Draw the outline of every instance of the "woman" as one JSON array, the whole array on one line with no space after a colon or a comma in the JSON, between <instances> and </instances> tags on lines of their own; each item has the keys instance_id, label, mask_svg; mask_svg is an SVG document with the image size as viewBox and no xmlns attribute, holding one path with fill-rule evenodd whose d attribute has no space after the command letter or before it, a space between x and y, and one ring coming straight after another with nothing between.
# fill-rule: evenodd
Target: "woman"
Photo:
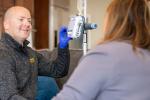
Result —
<instances>
[{"instance_id":1,"label":"woman","mask_svg":"<svg viewBox=\"0 0 150 100\"><path fill-rule=\"evenodd\" d=\"M108 7L107 11L107 15L104 27L104 31L106 35L103 42L99 44L96 48L92 50L85 56L81 60L77 68L71 77L68 81L64 86L62 90L53 100L150 100L150 15L148 5L148 0L112 0L111 4Z\"/></svg>"}]
</instances>

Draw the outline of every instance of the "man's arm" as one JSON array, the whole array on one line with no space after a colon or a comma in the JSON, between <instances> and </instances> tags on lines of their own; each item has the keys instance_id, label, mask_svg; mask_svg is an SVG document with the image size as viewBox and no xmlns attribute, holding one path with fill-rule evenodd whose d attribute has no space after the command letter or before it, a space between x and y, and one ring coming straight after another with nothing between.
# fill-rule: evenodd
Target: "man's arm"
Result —
<instances>
[{"instance_id":1,"label":"man's arm","mask_svg":"<svg viewBox=\"0 0 150 100\"><path fill-rule=\"evenodd\" d=\"M38 56L39 59L40 57L39 62L39 68L38 66L39 70L37 71L39 71L39 75L46 75L54 77L62 77L66 75L67 75L69 68L70 59L70 55L68 47L68 44L71 39L71 37L70 39L67 35L67 28L65 27L61 27L59 34L59 41L58 50L57 57L55 61L45 61L47 60L42 57L43 56Z\"/></svg>"},{"instance_id":2,"label":"man's arm","mask_svg":"<svg viewBox=\"0 0 150 100\"><path fill-rule=\"evenodd\" d=\"M54 60L54 58L52 59L46 59L43 55L39 54L38 55L39 64L38 69L38 74L40 75L44 75L59 78L57 77L62 77L66 75L67 75L69 69L70 59L70 54L68 48L64 49L59 48L58 47L57 52L52 52L56 54L53 55L53 57L56 56Z\"/></svg>"},{"instance_id":3,"label":"man's arm","mask_svg":"<svg viewBox=\"0 0 150 100\"><path fill-rule=\"evenodd\" d=\"M0 100L27 100L27 99L20 95L19 94L17 88L17 82L15 72L15 64L12 59L12 58L9 54L9 53L3 50L0 50Z\"/></svg>"}]
</instances>

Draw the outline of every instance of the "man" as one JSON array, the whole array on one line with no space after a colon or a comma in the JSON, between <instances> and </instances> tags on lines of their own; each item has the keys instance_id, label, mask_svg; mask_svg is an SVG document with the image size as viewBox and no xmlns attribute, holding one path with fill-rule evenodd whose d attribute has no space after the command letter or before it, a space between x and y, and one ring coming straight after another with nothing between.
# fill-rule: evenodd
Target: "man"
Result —
<instances>
[{"instance_id":1,"label":"man","mask_svg":"<svg viewBox=\"0 0 150 100\"><path fill-rule=\"evenodd\" d=\"M61 28L60 33L60 41L58 49L58 55L56 60L54 61L50 61L37 52L33 50L29 47L27 46L29 42L26 40L28 37L32 29L30 12L26 8L19 6L15 6L10 8L6 11L4 18L4 24L3 22L5 32L2 35L0 42L0 100L35 100L36 96L36 92L37 78L38 75L45 76L58 77L62 77L66 75L67 75L69 67L69 57L68 43L70 39L70 38L67 37L67 30L65 27Z\"/></svg>"}]
</instances>

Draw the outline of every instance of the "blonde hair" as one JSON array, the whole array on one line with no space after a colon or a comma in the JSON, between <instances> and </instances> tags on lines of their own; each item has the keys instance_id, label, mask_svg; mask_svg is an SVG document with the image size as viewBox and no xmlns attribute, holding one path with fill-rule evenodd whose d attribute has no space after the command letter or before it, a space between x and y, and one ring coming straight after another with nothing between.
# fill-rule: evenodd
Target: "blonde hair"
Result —
<instances>
[{"instance_id":1,"label":"blonde hair","mask_svg":"<svg viewBox=\"0 0 150 100\"><path fill-rule=\"evenodd\" d=\"M107 9L108 15L108 19L107 21L105 30L106 34L104 40L105 41L112 41L116 40L119 41L126 40L130 40L134 48L138 47L146 49L150 49L150 15L148 5L148 1L146 0L113 0L110 5L109 5Z\"/></svg>"}]
</instances>

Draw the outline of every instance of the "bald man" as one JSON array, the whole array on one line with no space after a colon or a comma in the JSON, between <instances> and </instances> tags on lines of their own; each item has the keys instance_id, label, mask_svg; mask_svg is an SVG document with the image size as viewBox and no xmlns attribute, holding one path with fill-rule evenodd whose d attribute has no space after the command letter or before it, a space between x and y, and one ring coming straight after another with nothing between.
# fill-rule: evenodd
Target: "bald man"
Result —
<instances>
[{"instance_id":1,"label":"bald man","mask_svg":"<svg viewBox=\"0 0 150 100\"><path fill-rule=\"evenodd\" d=\"M51 60L45 58L40 54L29 47L27 46L29 42L26 40L31 32L32 28L31 21L31 16L29 10L23 7L19 6L15 6L8 9L5 14L4 19L3 26L4 24L4 32L2 35L0 42L0 100L35 100L37 92L36 90L37 86L37 83L38 75L45 76L56 77L54 78L62 77L66 75L67 75L69 67L69 54L68 45L70 38L67 37L67 28L63 27L61 29L59 33L60 33L60 37L59 42L57 59L54 61L49 61ZM48 100L46 99L40 99L43 100ZM41 100L37 98L36 100ZM48 81L44 81L44 83L46 82Z\"/></svg>"}]
</instances>

